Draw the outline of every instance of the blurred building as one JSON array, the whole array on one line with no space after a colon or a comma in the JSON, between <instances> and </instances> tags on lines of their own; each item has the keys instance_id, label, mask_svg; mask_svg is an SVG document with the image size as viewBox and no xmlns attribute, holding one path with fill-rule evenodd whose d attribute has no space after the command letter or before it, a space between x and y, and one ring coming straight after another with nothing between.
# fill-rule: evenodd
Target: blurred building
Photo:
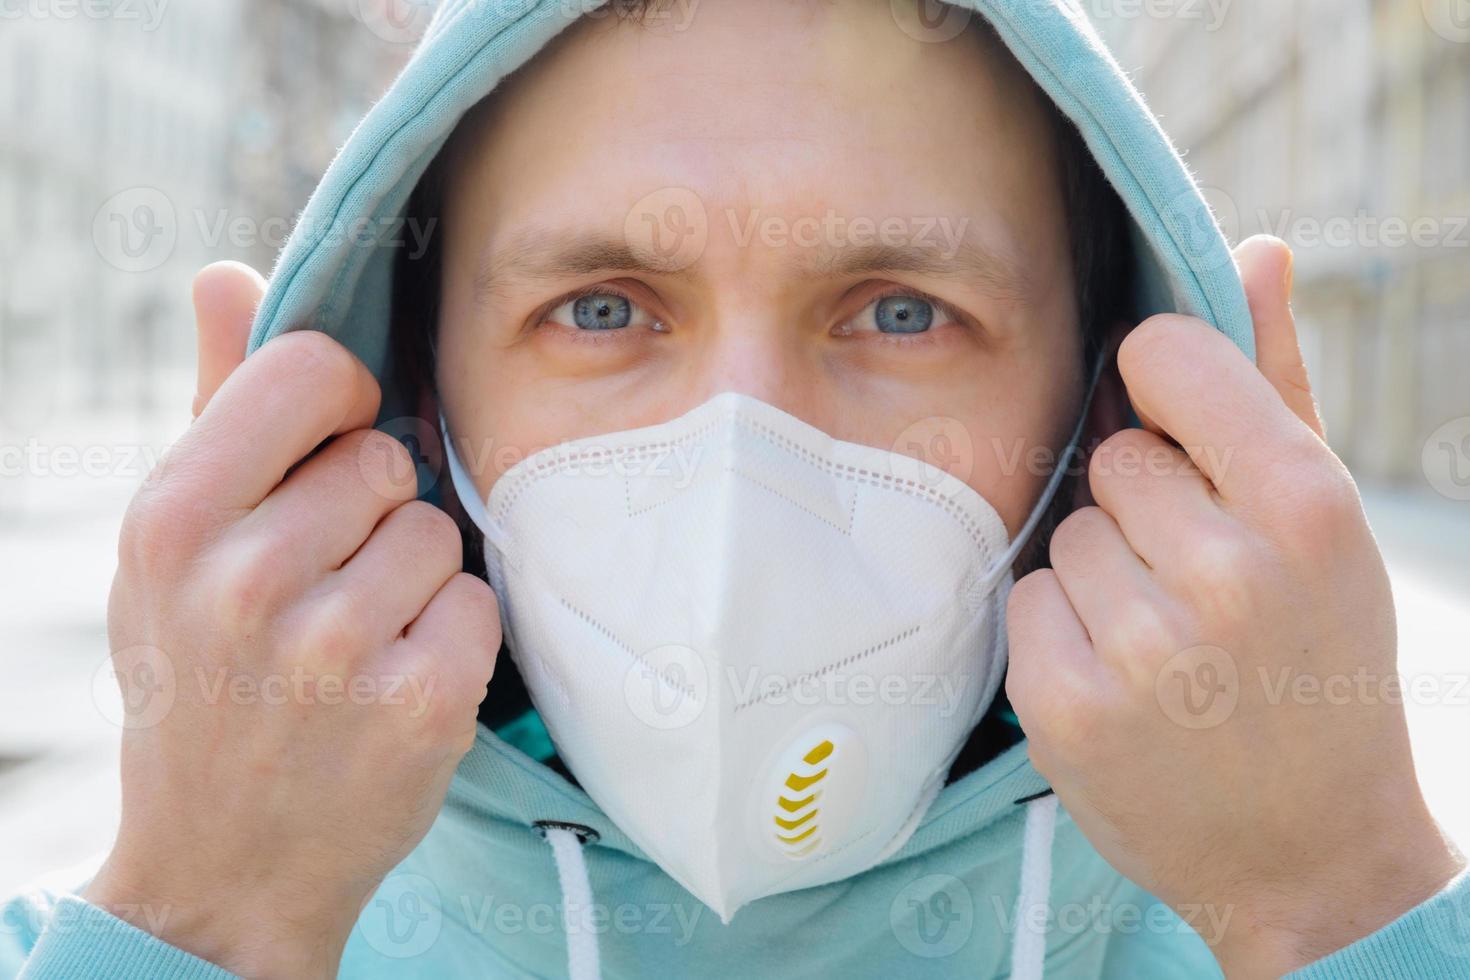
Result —
<instances>
[{"instance_id":1,"label":"blurred building","mask_svg":"<svg viewBox=\"0 0 1470 980\"><path fill-rule=\"evenodd\" d=\"M230 180L261 230L241 258L265 272L269 269L293 221L336 152L371 105L386 91L427 21L430 4L425 0L251 0L241 35L232 101L236 119L228 170Z\"/></svg>"},{"instance_id":2,"label":"blurred building","mask_svg":"<svg viewBox=\"0 0 1470 980\"><path fill-rule=\"evenodd\" d=\"M165 213L147 207L159 198L140 189L158 188L177 209L218 199L222 193L222 164L229 141L230 78L219 68L232 62L233 34L227 23L240 0L176 6L154 23L138 5L114 16L89 16L81 8L41 7L6 19L0 39L0 91L0 229L0 420L20 428L67 404L101 404L147 395L138 384L150 360L169 344L164 320L177 310L177 279L125 273L113 260L145 261L150 246L160 244ZM129 191L137 203L136 224L112 224L100 211L113 195ZM117 242L118 253L100 253L97 240ZM180 261L200 258L196 249L180 248Z\"/></svg>"},{"instance_id":3,"label":"blurred building","mask_svg":"<svg viewBox=\"0 0 1470 980\"><path fill-rule=\"evenodd\" d=\"M1470 416L1470 9L1460 0L1224 0L1218 6L1192 0L1138 4L1085 0L1117 56L1183 151L1232 241L1263 231L1290 241L1297 255L1295 308L1332 443L1358 474L1375 478L1423 480L1434 465L1455 466L1459 456L1424 451L1427 439L1444 424Z\"/></svg>"},{"instance_id":4,"label":"blurred building","mask_svg":"<svg viewBox=\"0 0 1470 980\"><path fill-rule=\"evenodd\" d=\"M148 465L186 424L195 380L190 280L198 266L217 259L241 258L264 270L334 152L404 59L423 18L418 6L399 12L382 0L165 0L0 2L0 557L0 674L0 894L41 873L92 858L112 839L119 813L117 733L106 674L106 605L122 512ZM100 464L78 465L80 454L100 454Z\"/></svg>"},{"instance_id":5,"label":"blurred building","mask_svg":"<svg viewBox=\"0 0 1470 980\"><path fill-rule=\"evenodd\" d=\"M211 0L207 3L19 4L0 21L0 301L0 431L22 434L60 410L148 409L174 375L192 375L193 344L189 284L194 269L216 259L239 258L267 271L296 214L350 128L384 89L410 50L416 7L396 16L387 0Z\"/></svg>"}]
</instances>

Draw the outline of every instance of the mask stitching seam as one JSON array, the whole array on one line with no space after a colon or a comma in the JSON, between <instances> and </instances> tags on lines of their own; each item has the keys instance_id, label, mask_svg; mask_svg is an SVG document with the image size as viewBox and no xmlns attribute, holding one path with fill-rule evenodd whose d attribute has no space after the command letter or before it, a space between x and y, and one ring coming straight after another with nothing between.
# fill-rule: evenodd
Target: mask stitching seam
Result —
<instances>
[{"instance_id":1,"label":"mask stitching seam","mask_svg":"<svg viewBox=\"0 0 1470 980\"><path fill-rule=\"evenodd\" d=\"M558 595L558 599L564 607L600 633L634 662L644 667L665 686L697 703L700 701L692 687L681 686L666 677L643 657L636 653L603 624L572 604L563 596Z\"/></svg>"},{"instance_id":2,"label":"mask stitching seam","mask_svg":"<svg viewBox=\"0 0 1470 980\"><path fill-rule=\"evenodd\" d=\"M495 521L502 522L524 491L535 481L555 474L594 455L611 455L628 459L640 459L653 453L665 451L703 437L721 421L731 421L770 443L795 454L804 462L833 476L855 483L898 492L934 503L960 525L989 562L993 556L993 550L981 536L979 523L948 497L914 480L901 478L848 464L838 464L823 460L810 451L763 425L736 417L728 417L710 423L687 435L650 444L621 447L610 451L600 447L580 451L535 464L533 469L518 476L515 483L507 488L507 496L497 503Z\"/></svg>"},{"instance_id":3,"label":"mask stitching seam","mask_svg":"<svg viewBox=\"0 0 1470 980\"><path fill-rule=\"evenodd\" d=\"M854 524L857 495L853 494L848 520L848 526L844 528L826 516L821 514L756 478L731 466L726 466L725 471L743 479L783 500L790 505L823 522L845 536L850 537Z\"/></svg>"},{"instance_id":4,"label":"mask stitching seam","mask_svg":"<svg viewBox=\"0 0 1470 980\"><path fill-rule=\"evenodd\" d=\"M779 688L754 697L736 705L731 713L737 713L745 708L764 702L789 690L794 686L825 675L897 644L920 632L920 625L915 625L904 631L858 652L802 675Z\"/></svg>"},{"instance_id":5,"label":"mask stitching seam","mask_svg":"<svg viewBox=\"0 0 1470 980\"><path fill-rule=\"evenodd\" d=\"M506 491L507 497L497 502L495 520L502 522L524 491L535 481L557 474L569 466L594 458L608 456L635 462L649 456L671 450L686 443L703 437L716 426L719 420L714 420L694 431L678 438L609 450L603 447L588 447L569 454L558 455L550 459L528 458L531 469L517 475Z\"/></svg>"},{"instance_id":6,"label":"mask stitching seam","mask_svg":"<svg viewBox=\"0 0 1470 980\"><path fill-rule=\"evenodd\" d=\"M639 517L669 503L678 497L678 493L669 496L664 499L640 508L634 509L631 499L632 487L631 478L625 477L624 482L625 509L628 517Z\"/></svg>"}]
</instances>

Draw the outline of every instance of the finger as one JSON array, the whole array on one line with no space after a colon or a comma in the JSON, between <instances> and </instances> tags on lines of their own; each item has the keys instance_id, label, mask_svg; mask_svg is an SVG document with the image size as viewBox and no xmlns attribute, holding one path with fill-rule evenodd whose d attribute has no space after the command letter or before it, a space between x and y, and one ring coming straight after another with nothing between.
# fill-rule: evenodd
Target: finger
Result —
<instances>
[{"instance_id":1,"label":"finger","mask_svg":"<svg viewBox=\"0 0 1470 980\"><path fill-rule=\"evenodd\" d=\"M224 382L199 418L168 454L165 481L185 498L201 501L223 513L252 509L283 481L287 471L330 436L370 426L377 413L380 395L376 380L362 363L336 341L317 331L303 330L285 334L266 343Z\"/></svg>"},{"instance_id":2,"label":"finger","mask_svg":"<svg viewBox=\"0 0 1470 980\"><path fill-rule=\"evenodd\" d=\"M1278 485L1282 471L1321 452L1322 442L1284 403L1274 387L1229 339L1202 321L1176 314L1153 316L1129 334L1119 351L1119 366L1134 407L1183 448L1227 503L1253 503L1254 498Z\"/></svg>"},{"instance_id":3,"label":"finger","mask_svg":"<svg viewBox=\"0 0 1470 980\"><path fill-rule=\"evenodd\" d=\"M414 500L394 509L384 518L353 557L322 581L320 592L348 603L361 617L360 625L367 636L395 640L423 611L448 580L462 570L461 535L453 519L434 505Z\"/></svg>"},{"instance_id":4,"label":"finger","mask_svg":"<svg viewBox=\"0 0 1470 980\"><path fill-rule=\"evenodd\" d=\"M442 664L460 682L449 686L462 689L474 704L482 700L485 686L490 681L501 644L502 632L496 596L484 581L472 575L460 572L449 579L407 629L400 643L437 654L435 662Z\"/></svg>"},{"instance_id":5,"label":"finger","mask_svg":"<svg viewBox=\"0 0 1470 980\"><path fill-rule=\"evenodd\" d=\"M249 335L255 314L266 288L266 282L255 270L241 263L226 260L206 266L195 277L193 283L193 300L196 316L198 355L197 383L191 414L197 418L224 380L244 361Z\"/></svg>"},{"instance_id":6,"label":"finger","mask_svg":"<svg viewBox=\"0 0 1470 980\"><path fill-rule=\"evenodd\" d=\"M1149 618L1145 608L1159 599L1159 591L1150 571L1130 546L1116 522L1097 506L1076 510L1052 535L1050 554L1053 569L1072 609L1089 637L1092 650L1101 661L1130 656L1137 638L1131 635L1134 623Z\"/></svg>"},{"instance_id":7,"label":"finger","mask_svg":"<svg viewBox=\"0 0 1470 980\"><path fill-rule=\"evenodd\" d=\"M417 480L413 461L400 441L376 429L360 429L338 438L298 468L237 526L235 533L249 536L263 531L265 539L279 541L277 552L289 552L289 563L297 572L292 581L310 581L341 567L362 546L385 515L416 496Z\"/></svg>"},{"instance_id":8,"label":"finger","mask_svg":"<svg viewBox=\"0 0 1470 980\"><path fill-rule=\"evenodd\" d=\"M1322 439L1326 436L1300 347L1290 302L1294 259L1288 245L1276 237L1260 235L1247 239L1236 248L1235 256L1252 315L1258 368L1277 391L1287 407Z\"/></svg>"},{"instance_id":9,"label":"finger","mask_svg":"<svg viewBox=\"0 0 1470 980\"><path fill-rule=\"evenodd\" d=\"M1016 582L1008 599L1006 624L1008 633L1009 661L1006 683L1008 697L1029 734L1034 736L1033 727L1047 725L1053 710L1065 711L1069 691L1082 691L1104 679L1085 630L1052 569L1041 569Z\"/></svg>"},{"instance_id":10,"label":"finger","mask_svg":"<svg viewBox=\"0 0 1470 980\"><path fill-rule=\"evenodd\" d=\"M1168 568L1179 551L1187 546L1178 528L1191 526L1202 513L1219 512L1210 484L1185 452L1154 433L1135 428L1116 433L1095 450L1089 464L1089 486L1094 502L1116 521L1132 550L1154 570Z\"/></svg>"}]
</instances>

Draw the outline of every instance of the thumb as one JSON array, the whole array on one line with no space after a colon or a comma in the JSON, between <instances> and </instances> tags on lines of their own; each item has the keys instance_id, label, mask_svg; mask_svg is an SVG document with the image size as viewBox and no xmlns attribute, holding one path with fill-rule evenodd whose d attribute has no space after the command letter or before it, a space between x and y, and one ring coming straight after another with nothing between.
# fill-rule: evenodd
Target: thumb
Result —
<instances>
[{"instance_id":1,"label":"thumb","mask_svg":"<svg viewBox=\"0 0 1470 980\"><path fill-rule=\"evenodd\" d=\"M1253 319L1258 369L1273 385L1288 408L1321 438L1325 439L1325 433L1298 341L1294 317L1290 305L1293 268L1293 257L1290 247L1279 238L1258 234L1239 244L1234 253Z\"/></svg>"},{"instance_id":2,"label":"thumb","mask_svg":"<svg viewBox=\"0 0 1470 980\"><path fill-rule=\"evenodd\" d=\"M243 361L254 316L265 290L265 280L253 269L241 263L225 261L210 264L197 273L193 281L193 293L198 339L198 375L192 412L196 419L221 385Z\"/></svg>"}]
</instances>

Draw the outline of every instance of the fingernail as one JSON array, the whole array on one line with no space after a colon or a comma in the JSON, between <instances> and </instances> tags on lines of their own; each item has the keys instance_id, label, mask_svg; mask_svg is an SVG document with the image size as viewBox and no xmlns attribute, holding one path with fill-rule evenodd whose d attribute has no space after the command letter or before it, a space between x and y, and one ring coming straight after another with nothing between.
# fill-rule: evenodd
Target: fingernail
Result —
<instances>
[{"instance_id":1,"label":"fingernail","mask_svg":"<svg viewBox=\"0 0 1470 980\"><path fill-rule=\"evenodd\" d=\"M1284 284L1285 294L1288 301L1290 300L1292 294L1294 282L1294 253L1288 246L1286 252L1287 256L1284 273Z\"/></svg>"}]
</instances>

